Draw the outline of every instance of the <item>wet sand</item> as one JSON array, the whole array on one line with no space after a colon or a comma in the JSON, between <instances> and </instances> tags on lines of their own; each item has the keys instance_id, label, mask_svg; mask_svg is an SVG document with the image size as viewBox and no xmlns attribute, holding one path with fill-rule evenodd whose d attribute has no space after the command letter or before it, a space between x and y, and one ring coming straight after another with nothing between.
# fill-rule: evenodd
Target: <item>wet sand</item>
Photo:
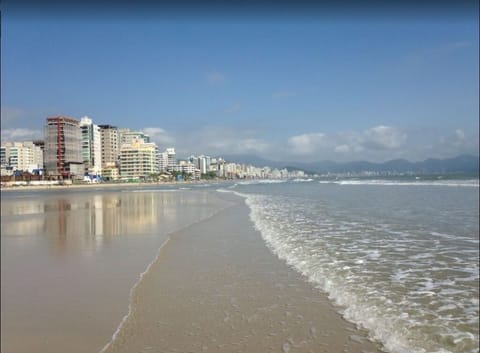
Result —
<instances>
[{"instance_id":1,"label":"wet sand","mask_svg":"<svg viewBox=\"0 0 480 353\"><path fill-rule=\"evenodd\" d=\"M205 180L185 181L177 182L173 181L163 182L153 182L149 183L135 182L130 183L126 182L120 183L96 183L68 184L58 185L60 184L42 185L16 185L6 183L0 187L0 191L5 192L19 192L17 191L25 192L41 190L64 190L64 191L80 189L94 189L98 190L114 188L120 189L143 188L153 188L165 186L166 187L175 186L184 187L188 187L196 185L207 185L232 182L232 180L227 180L219 179L217 180Z\"/></svg>"},{"instance_id":2,"label":"wet sand","mask_svg":"<svg viewBox=\"0 0 480 353\"><path fill-rule=\"evenodd\" d=\"M366 339L366 334L341 318L324 293L311 285L301 276L273 255L267 248L249 218L249 210L240 197L222 193L221 197L236 203L212 217L173 234L134 291L131 300L130 314L111 343L105 347L105 352L259 352L350 352L355 353L380 352L379 347Z\"/></svg>"},{"instance_id":3,"label":"wet sand","mask_svg":"<svg viewBox=\"0 0 480 353\"><path fill-rule=\"evenodd\" d=\"M62 192L40 191L2 194L1 206L1 352L14 353L99 352L109 341L128 309L130 290L138 280L140 275L156 255L160 246L165 242L169 233L205 218L227 205L212 192L185 190L96 190L87 188L81 192L66 189Z\"/></svg>"}]
</instances>

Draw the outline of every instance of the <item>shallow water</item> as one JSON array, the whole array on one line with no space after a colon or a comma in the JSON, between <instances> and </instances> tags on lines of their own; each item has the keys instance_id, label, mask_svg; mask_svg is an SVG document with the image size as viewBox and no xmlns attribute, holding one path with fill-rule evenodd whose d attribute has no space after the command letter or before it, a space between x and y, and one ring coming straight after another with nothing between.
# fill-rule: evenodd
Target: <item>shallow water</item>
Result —
<instances>
[{"instance_id":1,"label":"shallow water","mask_svg":"<svg viewBox=\"0 0 480 353\"><path fill-rule=\"evenodd\" d=\"M422 352L478 352L479 282L479 236L478 181L470 180L426 181L389 180L323 181L311 180L304 182L292 181L280 183L240 183L229 189L243 195L251 209L251 217L267 244L273 252L327 293L332 300L341 306L341 312L346 319L368 329L371 339L382 343L385 349L393 353Z\"/></svg>"}]
</instances>

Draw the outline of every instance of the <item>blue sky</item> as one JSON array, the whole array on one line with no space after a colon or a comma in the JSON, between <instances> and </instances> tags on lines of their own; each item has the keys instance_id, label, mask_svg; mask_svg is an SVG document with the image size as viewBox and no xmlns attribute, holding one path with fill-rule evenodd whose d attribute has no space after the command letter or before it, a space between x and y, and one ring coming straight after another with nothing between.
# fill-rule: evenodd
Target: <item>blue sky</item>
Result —
<instances>
[{"instance_id":1,"label":"blue sky","mask_svg":"<svg viewBox=\"0 0 480 353\"><path fill-rule=\"evenodd\" d=\"M275 160L294 160L311 161L327 159L338 161L366 160L378 162L396 158L420 160L430 157L450 157L463 153L478 154L479 70L478 5L470 16L399 17L389 21L381 16L371 17L364 15L328 18L324 16L205 17L200 15L173 19L135 16L25 16L6 9L2 12L2 140L20 140L40 136L47 116L59 114L75 117L89 116L98 124L111 124L145 131L163 148L174 146L180 155L201 154L219 155L249 153Z\"/></svg>"}]
</instances>

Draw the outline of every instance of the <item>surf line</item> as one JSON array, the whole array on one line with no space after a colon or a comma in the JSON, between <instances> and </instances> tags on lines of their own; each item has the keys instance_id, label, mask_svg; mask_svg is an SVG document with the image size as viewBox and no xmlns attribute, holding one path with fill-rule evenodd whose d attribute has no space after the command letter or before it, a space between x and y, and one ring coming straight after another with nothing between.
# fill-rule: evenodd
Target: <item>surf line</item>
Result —
<instances>
[{"instance_id":1,"label":"surf line","mask_svg":"<svg viewBox=\"0 0 480 353\"><path fill-rule=\"evenodd\" d=\"M171 232L166 239L160 246L154 259L150 262L145 271L140 274L139 278L132 288L130 289L129 298L128 312L122 319L120 323L109 342L105 345L99 353L105 353L115 341L118 335L127 321L134 311L133 306L135 292L137 288L146 274L149 273L150 269L160 258L163 249L169 242L175 234L194 225L209 219L213 217L223 211L231 207L235 206L236 203L223 207L213 212L206 217L193 222L177 230Z\"/></svg>"}]
</instances>

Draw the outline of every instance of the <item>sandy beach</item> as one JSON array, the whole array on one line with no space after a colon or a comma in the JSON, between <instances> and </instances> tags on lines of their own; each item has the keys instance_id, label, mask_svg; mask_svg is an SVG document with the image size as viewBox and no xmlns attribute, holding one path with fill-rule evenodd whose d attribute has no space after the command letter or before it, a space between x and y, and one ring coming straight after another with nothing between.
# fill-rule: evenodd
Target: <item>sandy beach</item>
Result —
<instances>
[{"instance_id":1,"label":"sandy beach","mask_svg":"<svg viewBox=\"0 0 480 353\"><path fill-rule=\"evenodd\" d=\"M105 352L311 352L379 352L378 347L366 339L366 334L342 319L323 293L306 282L304 278L270 253L249 219L249 210L241 198L226 193L221 196L236 204L209 218L171 235L168 243L162 249L158 257L133 292L130 314L119 330L114 340L105 348Z\"/></svg>"},{"instance_id":2,"label":"sandy beach","mask_svg":"<svg viewBox=\"0 0 480 353\"><path fill-rule=\"evenodd\" d=\"M326 296L271 253L249 219L249 210L242 198L229 193L186 190L137 190L117 192L89 190L93 192L60 194L50 192L20 193L20 197L2 198L2 352L16 353L57 352L127 352L379 352L378 347L366 339L366 334L341 318Z\"/></svg>"},{"instance_id":3,"label":"sandy beach","mask_svg":"<svg viewBox=\"0 0 480 353\"><path fill-rule=\"evenodd\" d=\"M205 218L225 206L225 203L206 192L138 189L120 190L97 190L87 187L84 192L65 188L55 192L51 190L2 194L1 227L1 352L43 353L48 352L98 352L104 347L127 312L130 291L170 233Z\"/></svg>"},{"instance_id":4,"label":"sandy beach","mask_svg":"<svg viewBox=\"0 0 480 353\"><path fill-rule=\"evenodd\" d=\"M0 187L0 191L10 192L21 191L25 192L29 191L44 190L58 190L95 189L97 190L115 188L141 188L150 187L152 188L166 186L166 187L175 186L207 185L214 183L220 183L231 182L231 180L224 180L220 179L207 181L203 180L199 181L163 182L153 183L144 183L134 182L130 183L126 182L120 183L91 183L69 184L65 184L61 185L57 184L45 185L15 185L6 183Z\"/></svg>"}]
</instances>

